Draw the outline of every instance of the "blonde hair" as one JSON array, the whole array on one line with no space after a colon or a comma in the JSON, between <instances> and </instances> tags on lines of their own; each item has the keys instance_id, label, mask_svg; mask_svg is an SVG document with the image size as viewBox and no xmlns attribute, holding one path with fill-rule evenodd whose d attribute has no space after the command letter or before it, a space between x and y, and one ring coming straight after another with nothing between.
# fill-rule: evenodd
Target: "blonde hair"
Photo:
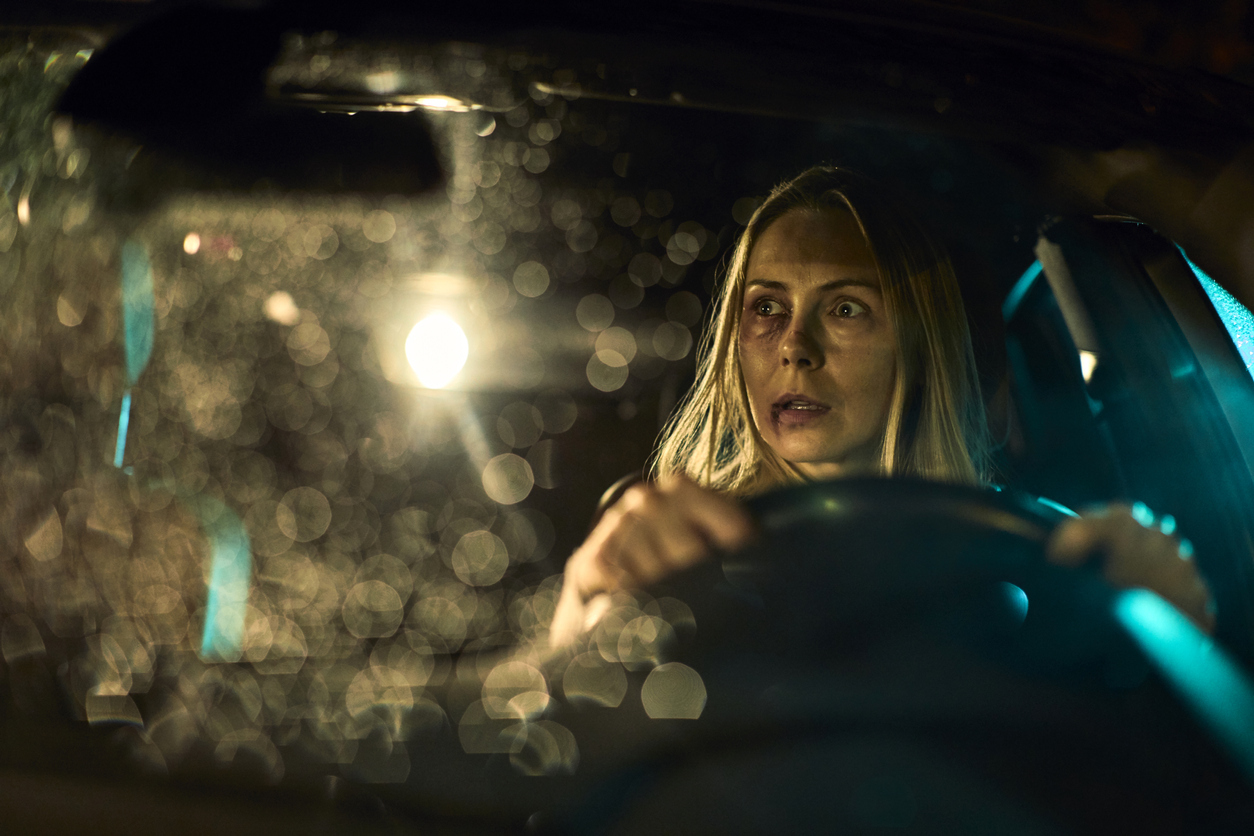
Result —
<instances>
[{"instance_id":1,"label":"blonde hair","mask_svg":"<svg viewBox=\"0 0 1254 836\"><path fill-rule=\"evenodd\" d=\"M974 485L985 481L989 444L985 414L966 315L954 272L947 255L910 217L884 196L884 188L855 173L831 166L817 166L776 187L752 217L732 252L730 264L714 305L710 323L699 343L696 381L664 429L650 469L655 476L681 472L703 485L737 495L751 494L780 485L807 480L797 467L779 456L764 442L752 420L739 359L738 338L748 262L753 247L771 223L792 211L848 211L855 217L877 265L888 315L896 335L896 373L878 469L889 476L908 476Z\"/></svg>"}]
</instances>

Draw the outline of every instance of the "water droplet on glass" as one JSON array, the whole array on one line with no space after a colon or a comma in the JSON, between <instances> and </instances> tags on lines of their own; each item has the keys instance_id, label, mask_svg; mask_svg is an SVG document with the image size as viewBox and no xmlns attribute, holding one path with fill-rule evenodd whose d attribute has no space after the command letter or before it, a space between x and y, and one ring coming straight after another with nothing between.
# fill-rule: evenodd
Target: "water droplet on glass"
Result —
<instances>
[{"instance_id":1,"label":"water droplet on glass","mask_svg":"<svg viewBox=\"0 0 1254 836\"><path fill-rule=\"evenodd\" d=\"M287 492L279 506L288 513L278 512L277 523L283 534L298 542L308 542L322 536L328 528L331 518L330 504L324 494L312 487L300 487Z\"/></svg>"},{"instance_id":2,"label":"water droplet on glass","mask_svg":"<svg viewBox=\"0 0 1254 836\"><path fill-rule=\"evenodd\" d=\"M515 269L513 276L513 284L521 295L531 298L539 297L548 289L550 282L549 272L543 265L535 261L525 261Z\"/></svg>"},{"instance_id":3,"label":"water droplet on glass","mask_svg":"<svg viewBox=\"0 0 1254 836\"><path fill-rule=\"evenodd\" d=\"M653 334L652 345L656 355L666 360L677 361L687 356L692 347L692 339L691 332L681 324L674 322L668 322L660 324Z\"/></svg>"},{"instance_id":4,"label":"water droplet on glass","mask_svg":"<svg viewBox=\"0 0 1254 836\"><path fill-rule=\"evenodd\" d=\"M633 227L641 218L641 208L637 200L630 196L621 196L613 201L610 207L610 216L615 223L623 227Z\"/></svg>"},{"instance_id":5,"label":"water droplet on glass","mask_svg":"<svg viewBox=\"0 0 1254 836\"><path fill-rule=\"evenodd\" d=\"M389 636L395 633L401 622L403 615L401 598L397 591L382 581L373 580L355 584L345 597L342 612L345 625L352 634L359 638L367 638Z\"/></svg>"},{"instance_id":6,"label":"water droplet on glass","mask_svg":"<svg viewBox=\"0 0 1254 836\"><path fill-rule=\"evenodd\" d=\"M381 209L372 211L366 215L362 222L362 233L369 241L379 244L385 243L392 239L397 229L395 218L390 212Z\"/></svg>"},{"instance_id":7,"label":"water droplet on glass","mask_svg":"<svg viewBox=\"0 0 1254 836\"><path fill-rule=\"evenodd\" d=\"M707 692L700 674L692 668L679 662L670 662L658 666L650 672L641 689L641 698L646 714L652 719L696 719L701 716L707 699Z\"/></svg>"},{"instance_id":8,"label":"water droplet on glass","mask_svg":"<svg viewBox=\"0 0 1254 836\"><path fill-rule=\"evenodd\" d=\"M589 331L596 332L601 331L609 327L613 321L615 314L613 303L607 298L599 294L590 294L581 299L576 309L576 319L582 327Z\"/></svg>"},{"instance_id":9,"label":"water droplet on glass","mask_svg":"<svg viewBox=\"0 0 1254 836\"><path fill-rule=\"evenodd\" d=\"M465 583L472 586L487 586L497 583L503 576L509 564L508 552L503 541L490 531L478 530L463 535L453 550L452 559L452 566L457 577Z\"/></svg>"},{"instance_id":10,"label":"water droplet on glass","mask_svg":"<svg viewBox=\"0 0 1254 836\"><path fill-rule=\"evenodd\" d=\"M579 654L568 664L562 679L563 691L567 700L577 704L581 702L610 707L618 707L625 696L628 684L622 665L604 660L599 653L593 651Z\"/></svg>"},{"instance_id":11,"label":"water droplet on glass","mask_svg":"<svg viewBox=\"0 0 1254 836\"><path fill-rule=\"evenodd\" d=\"M637 351L636 339L631 332L623 328L615 326L606 329L598 335L595 345L598 355L605 351L615 352L626 363L630 363L635 356ZM606 360L607 364L615 364L613 360Z\"/></svg>"},{"instance_id":12,"label":"water droplet on glass","mask_svg":"<svg viewBox=\"0 0 1254 836\"><path fill-rule=\"evenodd\" d=\"M702 314L702 304L700 298L688 291L679 291L672 295L667 301L665 310L668 320L678 323L689 328L695 327L699 324Z\"/></svg>"},{"instance_id":13,"label":"water droplet on glass","mask_svg":"<svg viewBox=\"0 0 1254 836\"><path fill-rule=\"evenodd\" d=\"M650 253L638 253L628 264L628 274L633 282L643 288L650 287L658 283L662 277L662 268L658 258Z\"/></svg>"},{"instance_id":14,"label":"water droplet on glass","mask_svg":"<svg viewBox=\"0 0 1254 836\"><path fill-rule=\"evenodd\" d=\"M629 370L627 361L619 352L612 350L599 350L589 360L586 367L586 375L589 382L594 388L604 392L618 391L626 382Z\"/></svg>"}]
</instances>

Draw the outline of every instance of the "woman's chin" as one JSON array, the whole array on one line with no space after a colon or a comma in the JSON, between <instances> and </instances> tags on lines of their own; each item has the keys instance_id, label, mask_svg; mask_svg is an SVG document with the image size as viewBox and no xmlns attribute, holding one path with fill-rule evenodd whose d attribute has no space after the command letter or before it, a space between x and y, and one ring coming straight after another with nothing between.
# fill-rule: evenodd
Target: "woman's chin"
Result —
<instances>
[{"instance_id":1,"label":"woman's chin","mask_svg":"<svg viewBox=\"0 0 1254 836\"><path fill-rule=\"evenodd\" d=\"M877 450L834 448L829 444L798 444L799 439L784 439L779 446L772 446L776 453L792 464L806 477L819 480L825 479L875 475L880 473L880 464Z\"/></svg>"}]
</instances>

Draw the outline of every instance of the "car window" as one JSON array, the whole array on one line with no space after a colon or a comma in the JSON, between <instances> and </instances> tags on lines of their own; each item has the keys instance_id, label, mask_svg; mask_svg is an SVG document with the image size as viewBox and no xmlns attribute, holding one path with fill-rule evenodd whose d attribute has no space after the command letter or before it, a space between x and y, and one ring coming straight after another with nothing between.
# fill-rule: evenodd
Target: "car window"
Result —
<instances>
[{"instance_id":1,"label":"car window","mask_svg":"<svg viewBox=\"0 0 1254 836\"><path fill-rule=\"evenodd\" d=\"M1053 326L1045 325L1038 313L1030 319L1054 335L1047 338L1054 352L1066 356L1072 369L1066 396L1071 419L1082 431L1053 449L1079 451L1086 436L1094 439L1091 462L1080 482L1114 476L1114 494L1138 499L1177 519L1199 547L1198 559L1221 597L1230 596L1226 618L1233 619L1219 630L1247 654L1254 639L1253 614L1246 604L1250 562L1249 537L1245 522L1254 507L1254 486L1248 461L1250 379L1243 362L1202 287L1177 248L1146 225L1127 219L1069 219L1045 230L1038 249L1053 299ZM1037 310L1050 310L1037 290Z\"/></svg>"},{"instance_id":2,"label":"car window","mask_svg":"<svg viewBox=\"0 0 1254 836\"><path fill-rule=\"evenodd\" d=\"M1186 260L1209 298L1250 373L1254 376L1254 315L1245 307L1186 256Z\"/></svg>"}]
</instances>

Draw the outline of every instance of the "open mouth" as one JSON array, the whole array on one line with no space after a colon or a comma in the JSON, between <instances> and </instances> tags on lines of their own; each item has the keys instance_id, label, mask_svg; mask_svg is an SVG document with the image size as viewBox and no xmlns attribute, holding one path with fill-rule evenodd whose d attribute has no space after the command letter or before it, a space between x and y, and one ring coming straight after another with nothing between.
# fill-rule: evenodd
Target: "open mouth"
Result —
<instances>
[{"instance_id":1,"label":"open mouth","mask_svg":"<svg viewBox=\"0 0 1254 836\"><path fill-rule=\"evenodd\" d=\"M772 405L772 416L776 422L793 423L806 421L820 416L830 411L830 406L799 395L787 394Z\"/></svg>"}]
</instances>

